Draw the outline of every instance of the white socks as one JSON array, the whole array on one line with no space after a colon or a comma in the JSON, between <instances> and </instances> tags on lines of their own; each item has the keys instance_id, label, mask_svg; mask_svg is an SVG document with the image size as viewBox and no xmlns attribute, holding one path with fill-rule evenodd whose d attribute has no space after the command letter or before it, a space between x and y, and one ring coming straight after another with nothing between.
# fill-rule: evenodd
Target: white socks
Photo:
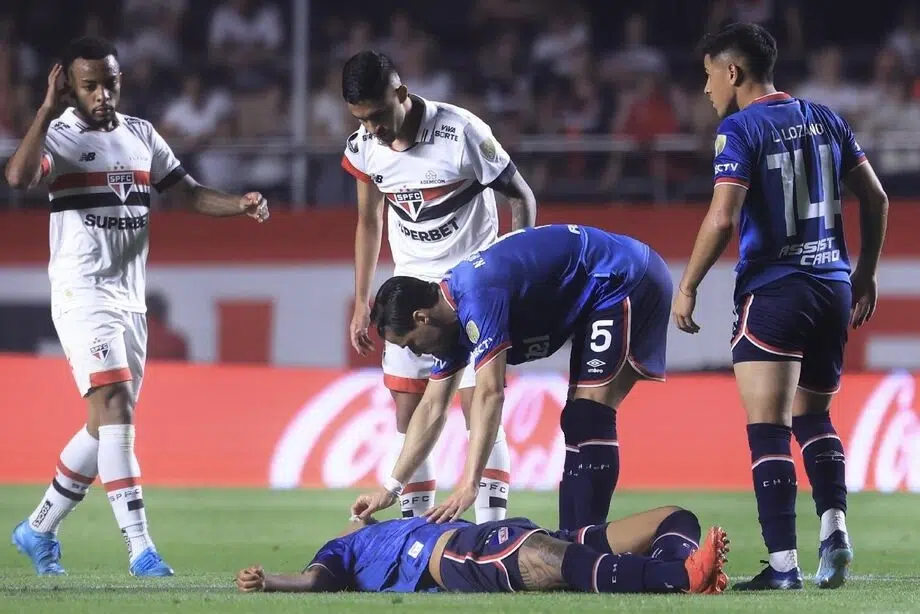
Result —
<instances>
[{"instance_id":1,"label":"white socks","mask_svg":"<svg viewBox=\"0 0 920 614\"><path fill-rule=\"evenodd\" d=\"M108 425L99 427L99 449L98 458L99 476L105 488L117 522L125 538L131 563L145 550L154 545L148 532L140 479L140 470L134 451L135 429L134 425Z\"/></svg>"},{"instance_id":2,"label":"white socks","mask_svg":"<svg viewBox=\"0 0 920 614\"><path fill-rule=\"evenodd\" d=\"M61 522L84 498L90 486L97 476L97 464L99 441L91 436L84 426L75 434L62 451L57 466L56 473L41 502L29 517L29 524L35 531L56 533Z\"/></svg>"}]
</instances>

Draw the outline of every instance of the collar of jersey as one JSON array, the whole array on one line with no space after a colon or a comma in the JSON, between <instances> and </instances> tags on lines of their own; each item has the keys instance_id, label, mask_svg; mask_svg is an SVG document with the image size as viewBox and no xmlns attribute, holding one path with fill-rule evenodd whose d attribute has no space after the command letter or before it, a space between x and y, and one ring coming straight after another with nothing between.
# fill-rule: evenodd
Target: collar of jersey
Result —
<instances>
[{"instance_id":1,"label":"collar of jersey","mask_svg":"<svg viewBox=\"0 0 920 614\"><path fill-rule=\"evenodd\" d=\"M423 116L416 133L414 142L418 143L423 141L423 136L426 136L429 141L433 139L433 132L430 128L437 113L436 106L423 97L413 94L412 97L416 100L421 102L424 106L424 111Z\"/></svg>"},{"instance_id":2,"label":"collar of jersey","mask_svg":"<svg viewBox=\"0 0 920 614\"><path fill-rule=\"evenodd\" d=\"M792 99L792 96L785 92L778 91L773 93L764 95L752 100L750 104L769 104L788 101Z\"/></svg>"}]
</instances>

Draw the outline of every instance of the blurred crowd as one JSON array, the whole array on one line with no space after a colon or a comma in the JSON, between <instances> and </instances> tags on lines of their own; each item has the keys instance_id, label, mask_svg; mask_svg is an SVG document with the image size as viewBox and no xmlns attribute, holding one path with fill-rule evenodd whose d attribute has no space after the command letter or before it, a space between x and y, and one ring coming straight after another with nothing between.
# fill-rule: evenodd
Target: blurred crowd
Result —
<instances>
[{"instance_id":1,"label":"blurred crowd","mask_svg":"<svg viewBox=\"0 0 920 614\"><path fill-rule=\"evenodd\" d=\"M344 140L356 127L341 98L340 74L342 62L359 49L376 48L391 54L411 92L466 107L491 124L543 201L681 200L705 198L711 184L712 137L717 119L702 91L705 76L692 48L702 33L730 21L756 21L770 28L781 45L776 85L790 94L829 104L849 119L891 191L911 195L920 185L920 3L882 1L858 18L830 0L647 0L643 1L455 0L448 6L423 0L401 2L397 13L389 4L357 0L344 4L310 1L307 200L312 206L339 206L352 201L353 181L337 167ZM45 75L58 47L72 35L98 34L116 41L124 70L122 111L151 119L201 180L230 189L253 186L282 201L290 199L293 161L283 146L291 136L292 75L293 5L297 0L49 0L0 11L0 140L12 146L25 130L44 91ZM61 14L73 15L69 32L62 32Z\"/></svg>"}]
</instances>

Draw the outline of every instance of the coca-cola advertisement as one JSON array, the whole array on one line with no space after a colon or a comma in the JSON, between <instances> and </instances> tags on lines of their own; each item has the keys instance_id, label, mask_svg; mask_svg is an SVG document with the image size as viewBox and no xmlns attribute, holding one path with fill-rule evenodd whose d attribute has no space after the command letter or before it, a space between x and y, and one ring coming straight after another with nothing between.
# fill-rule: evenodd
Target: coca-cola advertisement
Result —
<instances>
[{"instance_id":1,"label":"coca-cola advertisement","mask_svg":"<svg viewBox=\"0 0 920 614\"><path fill-rule=\"evenodd\" d=\"M394 406L378 369L350 370L190 364L152 361L148 366L137 414L137 447L147 484L186 486L243 486L284 488L373 486L389 473L396 454ZM733 378L725 374L671 375L665 383L640 382L617 412L621 459L620 489L750 490L749 453L744 435L745 420ZM907 372L846 375L831 409L845 447L848 485L851 490L920 491L920 416L916 396L917 374ZM7 462L0 464L0 483L34 483L48 480L48 462L82 423L82 407L64 359L0 356L0 368L8 382L42 381L42 386L7 386L5 402L18 410L7 414L0 438ZM558 423L568 382L559 372L510 374L503 409L503 422L512 455L511 484L513 489L555 489L560 477L565 449ZM450 488L461 473L468 434L460 410L453 406L435 451L438 489ZM804 476L800 456L795 452L800 475Z\"/></svg>"}]
</instances>

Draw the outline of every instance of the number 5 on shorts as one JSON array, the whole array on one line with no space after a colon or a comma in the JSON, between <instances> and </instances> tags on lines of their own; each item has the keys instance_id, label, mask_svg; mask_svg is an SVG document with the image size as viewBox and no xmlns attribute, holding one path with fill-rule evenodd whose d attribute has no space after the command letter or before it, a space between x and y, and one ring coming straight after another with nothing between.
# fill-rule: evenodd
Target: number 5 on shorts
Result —
<instances>
[{"instance_id":1,"label":"number 5 on shorts","mask_svg":"<svg viewBox=\"0 0 920 614\"><path fill-rule=\"evenodd\" d=\"M615 322L609 319L597 320L592 323L592 327L590 348L592 352L600 353L609 349L611 345L613 337L609 329Z\"/></svg>"}]
</instances>

